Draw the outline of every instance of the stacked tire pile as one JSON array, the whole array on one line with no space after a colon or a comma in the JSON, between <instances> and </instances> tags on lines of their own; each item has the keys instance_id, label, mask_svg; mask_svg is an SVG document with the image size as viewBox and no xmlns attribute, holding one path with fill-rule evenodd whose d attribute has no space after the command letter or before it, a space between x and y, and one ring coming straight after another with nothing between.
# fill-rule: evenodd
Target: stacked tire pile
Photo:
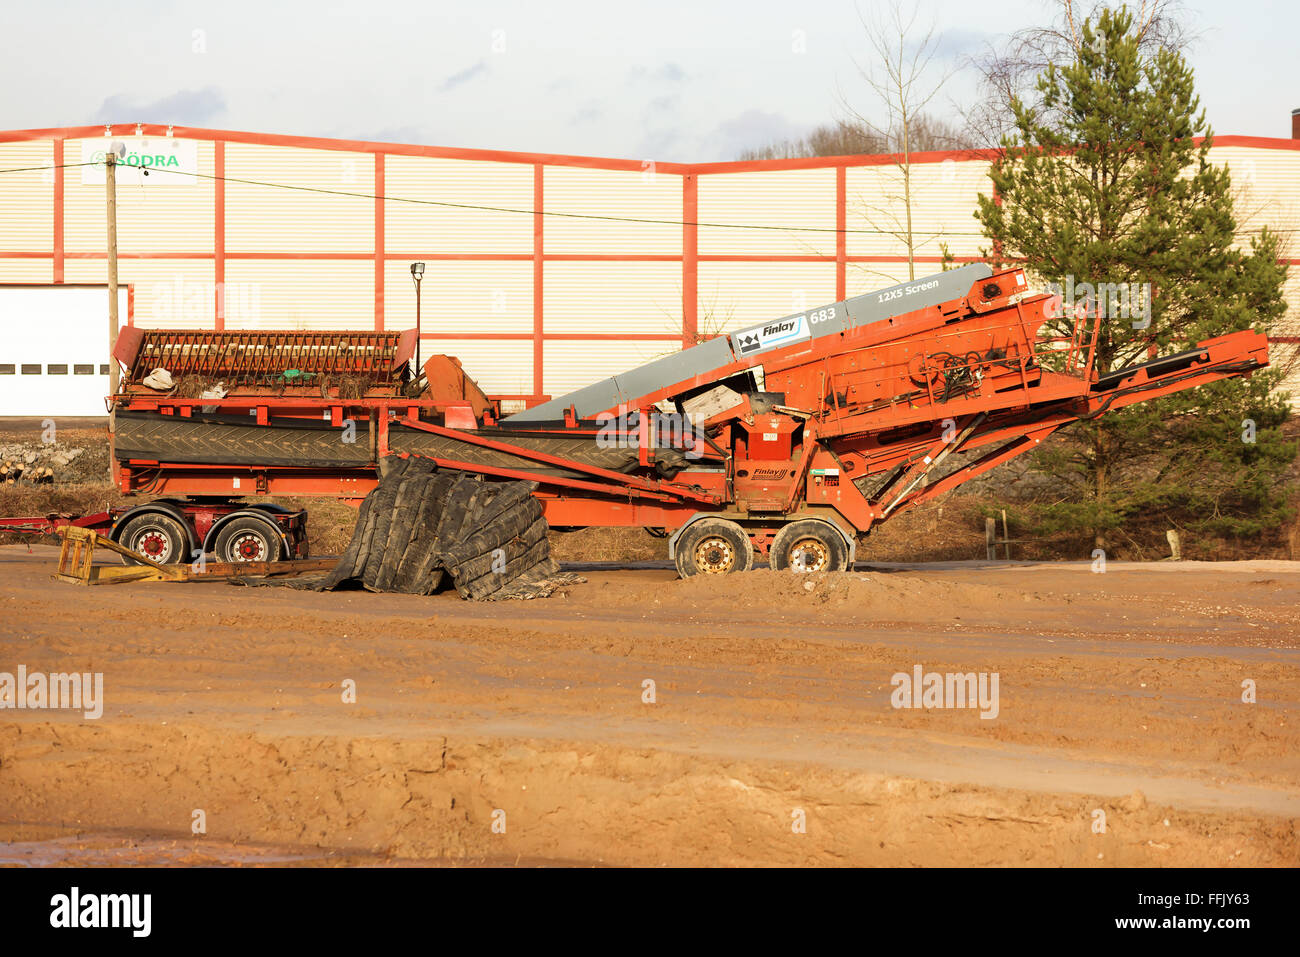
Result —
<instances>
[{"instance_id":1,"label":"stacked tire pile","mask_svg":"<svg viewBox=\"0 0 1300 957\"><path fill-rule=\"evenodd\" d=\"M549 594L556 585L580 579L560 574L549 554L547 527L540 504L532 495L536 482L485 482L461 473L438 471L428 458L390 458L380 483L362 503L353 537L336 568L317 586L328 590L355 582L372 591L430 595L449 581L466 599L530 598Z\"/></svg>"}]
</instances>

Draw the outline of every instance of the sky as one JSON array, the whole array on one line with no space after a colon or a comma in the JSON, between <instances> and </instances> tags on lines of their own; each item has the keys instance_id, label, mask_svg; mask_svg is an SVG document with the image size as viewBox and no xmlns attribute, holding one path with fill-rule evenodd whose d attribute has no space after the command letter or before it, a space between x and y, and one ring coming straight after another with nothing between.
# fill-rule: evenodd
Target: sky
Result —
<instances>
[{"instance_id":1,"label":"sky","mask_svg":"<svg viewBox=\"0 0 1300 957\"><path fill-rule=\"evenodd\" d=\"M873 15L870 0L709 2L705 0L493 2L278 0L208 2L47 0L43 3L6 5L6 50L0 61L0 130L144 122L404 143L690 162L734 159L744 149L803 133L852 109L873 116L874 100L857 67L871 65L859 14ZM1197 37L1189 52L1203 106L1216 134L1288 137L1291 108L1300 107L1299 2L1185 0L1188 23ZM975 87L966 59L1009 32L1051 20L1051 0L916 0L917 23L934 25L948 78L932 112L957 116Z\"/></svg>"}]
</instances>

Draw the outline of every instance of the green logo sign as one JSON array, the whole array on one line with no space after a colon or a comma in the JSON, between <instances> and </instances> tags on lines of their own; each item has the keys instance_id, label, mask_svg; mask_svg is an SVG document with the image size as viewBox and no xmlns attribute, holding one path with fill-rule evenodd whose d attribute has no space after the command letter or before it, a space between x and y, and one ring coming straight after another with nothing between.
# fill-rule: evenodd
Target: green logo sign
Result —
<instances>
[{"instance_id":1,"label":"green logo sign","mask_svg":"<svg viewBox=\"0 0 1300 957\"><path fill-rule=\"evenodd\" d=\"M175 168L179 170L180 166L178 155L171 153L143 153L129 152L118 159L118 164L143 168ZM107 152L103 150L96 150L91 155L91 162L101 163L106 160Z\"/></svg>"}]
</instances>

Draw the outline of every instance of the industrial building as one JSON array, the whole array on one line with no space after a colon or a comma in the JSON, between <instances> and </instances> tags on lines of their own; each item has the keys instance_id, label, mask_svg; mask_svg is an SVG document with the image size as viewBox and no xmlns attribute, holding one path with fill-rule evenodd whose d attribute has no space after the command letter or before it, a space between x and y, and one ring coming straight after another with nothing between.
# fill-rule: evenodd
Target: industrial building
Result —
<instances>
[{"instance_id":1,"label":"industrial building","mask_svg":"<svg viewBox=\"0 0 1300 957\"><path fill-rule=\"evenodd\" d=\"M0 132L0 256L0 284L24 287L97 284L106 282L104 153L114 142L124 147L117 188L120 281L128 286L124 320L141 327L307 329L408 329L417 322L412 263L425 263L420 295L423 353L455 354L487 392L521 398L561 394L718 333L908 279L898 169L892 156L863 156L689 164L351 141L143 124ZM986 243L973 216L977 194L990 191L987 152L915 153L912 170L916 276L936 272L948 254L958 262L979 258ZM1300 235L1300 139L1217 137L1211 159L1231 167L1243 240L1266 223L1292 241ZM2 308L0 376L105 361L84 358L52 315L24 315ZM1287 282L1293 324L1277 342L1276 355L1293 348L1300 333L1300 271ZM42 330L42 336L13 334L15 323ZM0 415L27 414L32 410L5 408Z\"/></svg>"}]
</instances>

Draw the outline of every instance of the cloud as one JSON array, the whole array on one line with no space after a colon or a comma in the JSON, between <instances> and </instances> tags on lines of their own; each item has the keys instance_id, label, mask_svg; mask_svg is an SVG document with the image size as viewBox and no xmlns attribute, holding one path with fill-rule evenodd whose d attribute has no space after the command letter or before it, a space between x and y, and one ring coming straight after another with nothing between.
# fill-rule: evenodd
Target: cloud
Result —
<instances>
[{"instance_id":1,"label":"cloud","mask_svg":"<svg viewBox=\"0 0 1300 957\"><path fill-rule=\"evenodd\" d=\"M449 91L466 83L478 76L488 71L487 60L480 60L471 66L446 78L440 86L440 90L444 92Z\"/></svg>"},{"instance_id":2,"label":"cloud","mask_svg":"<svg viewBox=\"0 0 1300 957\"><path fill-rule=\"evenodd\" d=\"M683 148L683 138L676 129L647 130L637 147L636 156L664 161L673 158L680 159L680 154Z\"/></svg>"},{"instance_id":3,"label":"cloud","mask_svg":"<svg viewBox=\"0 0 1300 957\"><path fill-rule=\"evenodd\" d=\"M634 66L628 72L627 81L630 85L646 81L662 83L681 83L688 79L688 75L678 63L666 62L652 69L644 66Z\"/></svg>"},{"instance_id":4,"label":"cloud","mask_svg":"<svg viewBox=\"0 0 1300 957\"><path fill-rule=\"evenodd\" d=\"M182 90L152 102L145 102L123 94L115 94L105 99L95 115L95 121L109 123L138 122L163 122L183 125L200 126L206 124L226 110L227 103L223 94L215 86L197 90Z\"/></svg>"},{"instance_id":5,"label":"cloud","mask_svg":"<svg viewBox=\"0 0 1300 957\"><path fill-rule=\"evenodd\" d=\"M354 138L372 142L407 144L436 144L438 140L427 128L411 125L386 126L370 131L341 133L335 132L329 135L341 138Z\"/></svg>"},{"instance_id":6,"label":"cloud","mask_svg":"<svg viewBox=\"0 0 1300 957\"><path fill-rule=\"evenodd\" d=\"M750 109L722 122L704 139L707 150L715 159L728 160L735 159L743 150L761 147L773 142L802 137L807 133L808 127L793 122L778 114L757 109Z\"/></svg>"},{"instance_id":7,"label":"cloud","mask_svg":"<svg viewBox=\"0 0 1300 957\"><path fill-rule=\"evenodd\" d=\"M664 64L653 74L654 78L667 82L679 83L685 81L687 77L686 73L678 64L669 62Z\"/></svg>"},{"instance_id":8,"label":"cloud","mask_svg":"<svg viewBox=\"0 0 1300 957\"><path fill-rule=\"evenodd\" d=\"M930 42L930 50L938 61L953 61L960 60L987 47L992 42L1000 38L997 34L981 31L958 28L935 33ZM908 53L914 53L916 46L915 42L908 45Z\"/></svg>"},{"instance_id":9,"label":"cloud","mask_svg":"<svg viewBox=\"0 0 1300 957\"><path fill-rule=\"evenodd\" d=\"M599 103L595 101L587 101L570 118L570 123L577 124L595 123L603 119L606 114L605 108Z\"/></svg>"}]
</instances>

